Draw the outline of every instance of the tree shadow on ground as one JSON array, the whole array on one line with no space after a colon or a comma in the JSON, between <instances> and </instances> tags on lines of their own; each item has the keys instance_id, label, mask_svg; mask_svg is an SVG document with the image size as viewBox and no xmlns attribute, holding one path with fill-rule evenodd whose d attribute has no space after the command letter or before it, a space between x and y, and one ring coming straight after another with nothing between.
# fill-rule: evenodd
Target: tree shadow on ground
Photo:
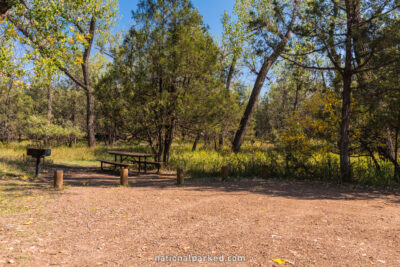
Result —
<instances>
[{"instance_id":1,"label":"tree shadow on ground","mask_svg":"<svg viewBox=\"0 0 400 267\"><path fill-rule=\"evenodd\" d=\"M264 180L260 179L234 179L223 182L216 178L189 179L185 180L185 185L179 187L176 183L176 173L165 173L157 174L153 171L147 174L139 174L134 170L130 170L129 179L130 187L137 189L156 188L160 189L169 188L181 188L182 190L215 191L234 193L248 192L256 194L261 194L276 197L285 197L306 200L326 199L327 200L365 200L377 198L390 199L394 203L400 203L400 196L399 192L378 189L366 188L360 188L354 185L342 185L313 182L293 181L273 179ZM45 183L53 183L53 178L51 174L56 169L64 169L64 182L68 185L72 186L109 187L119 186L119 174L116 172L102 172L99 167L72 167L57 165L53 165L50 172L40 180Z\"/></svg>"}]
</instances>

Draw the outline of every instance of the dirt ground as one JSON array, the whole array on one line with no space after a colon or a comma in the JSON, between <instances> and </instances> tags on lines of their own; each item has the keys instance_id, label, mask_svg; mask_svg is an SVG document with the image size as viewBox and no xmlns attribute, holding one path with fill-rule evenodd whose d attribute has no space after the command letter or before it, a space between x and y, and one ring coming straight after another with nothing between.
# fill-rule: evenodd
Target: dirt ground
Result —
<instances>
[{"instance_id":1,"label":"dirt ground","mask_svg":"<svg viewBox=\"0 0 400 267\"><path fill-rule=\"evenodd\" d=\"M101 173L94 170L67 169L64 180L68 185L63 191L50 189L26 188L26 197L21 199L26 208L19 212L2 214L0 218L0 265L31 266L194 266L200 261L203 266L279 266L273 259L282 259L281 266L400 266L400 198L398 194L361 190L318 184L269 180L243 180L226 182L199 180L187 180L185 186L176 186L174 174L130 176L130 188L118 187L119 179L118 175ZM43 180L51 183L50 170ZM197 262L173 262L174 260L191 261Z\"/></svg>"}]
</instances>

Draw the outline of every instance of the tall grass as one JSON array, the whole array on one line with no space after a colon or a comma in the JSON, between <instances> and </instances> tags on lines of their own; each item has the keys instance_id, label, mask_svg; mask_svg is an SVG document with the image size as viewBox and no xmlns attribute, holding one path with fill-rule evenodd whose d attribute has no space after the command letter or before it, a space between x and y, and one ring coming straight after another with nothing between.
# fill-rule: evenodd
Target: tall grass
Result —
<instances>
[{"instance_id":1,"label":"tall grass","mask_svg":"<svg viewBox=\"0 0 400 267\"><path fill-rule=\"evenodd\" d=\"M327 181L332 182L339 181L340 174L339 157L333 154L323 155L315 155L299 166L288 165L284 157L272 149L269 145L260 143L246 144L240 153L235 154L226 149L219 152L204 146L193 152L189 143L177 142L172 147L168 168L173 170L181 166L187 175L192 178L203 177L219 177L221 166L228 166L230 177L260 177L262 166L268 166L270 177L277 178ZM106 151L113 150L143 152L152 152L147 145L135 145L125 144L112 147L99 145L95 148L88 148L84 143L71 147L62 146L52 148L52 155L46 160L47 164L82 166L98 166L100 159L113 159ZM34 160L26 156L27 143L15 143L6 145L0 145L0 176L30 176L33 172ZM399 186L398 182L393 179L393 168L390 163L380 160L381 170L376 170L371 160L365 157L352 159L352 163L355 182L360 184L390 186Z\"/></svg>"},{"instance_id":2,"label":"tall grass","mask_svg":"<svg viewBox=\"0 0 400 267\"><path fill-rule=\"evenodd\" d=\"M230 177L245 177L249 178L261 176L261 171L263 166L268 166L270 178L281 178L299 180L313 180L329 182L336 182L340 181L340 169L339 156L334 154L318 154L309 159L301 165L294 166L287 163L284 156L267 146L249 147L245 147L241 152L236 154L226 151L219 152L212 150L203 149L193 152L188 145L182 144L173 148L170 160L170 167L183 167L191 177L220 177L221 166L228 166ZM394 169L391 163L381 160L379 162L381 169L377 170L370 159L366 157L352 158L353 175L353 179L355 183L367 185L386 186L400 186L399 182L393 178Z\"/></svg>"}]
</instances>

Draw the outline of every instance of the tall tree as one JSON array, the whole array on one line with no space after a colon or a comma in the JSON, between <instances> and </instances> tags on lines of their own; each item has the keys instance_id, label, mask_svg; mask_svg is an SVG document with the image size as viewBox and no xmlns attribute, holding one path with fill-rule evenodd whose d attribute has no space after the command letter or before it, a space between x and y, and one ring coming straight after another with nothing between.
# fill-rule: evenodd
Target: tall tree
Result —
<instances>
[{"instance_id":1,"label":"tall tree","mask_svg":"<svg viewBox=\"0 0 400 267\"><path fill-rule=\"evenodd\" d=\"M301 18L302 28L298 35L302 37L303 49L298 50L297 56L318 53L325 55L330 61L330 66L311 66L292 59L291 61L301 66L323 70L334 70L339 75L342 85L341 98L342 102L341 115L339 148L340 154L340 164L342 181L348 182L352 181L352 175L350 159L351 153L351 142L350 138L351 132L351 112L354 75L372 70L369 63L377 52L387 48L383 45L391 32L383 31L384 21L389 19L397 8L396 1L343 0L343 1L316 0L307 2L308 9ZM394 63L392 58L373 67L374 70L390 63Z\"/></svg>"},{"instance_id":2,"label":"tall tree","mask_svg":"<svg viewBox=\"0 0 400 267\"><path fill-rule=\"evenodd\" d=\"M115 91L112 97L118 97L118 91L122 89L128 104L129 115L126 126L134 137L148 142L161 161L168 162L171 145L176 135L176 130L184 127L192 113L185 110L191 105L201 104L195 100L203 99L211 95L211 91L220 87L215 78L218 49L208 32L198 12L188 0L141 0L138 5L138 9L132 13L135 23L127 35L120 53L116 58L112 72L116 74L111 82L109 78L104 81L112 85ZM192 110L204 110L193 106ZM127 112L125 110L115 112Z\"/></svg>"},{"instance_id":3,"label":"tall tree","mask_svg":"<svg viewBox=\"0 0 400 267\"><path fill-rule=\"evenodd\" d=\"M90 68L89 61L94 44L96 34L100 35L110 30L110 26L113 25L117 3L115 0L103 0L67 1L29 0L15 5L11 12L8 12L7 17L22 36L26 38L26 42L34 48L41 56L51 60L54 65L62 72L80 87L85 90L87 98L87 126L88 144L90 148L95 145L95 112L93 88L90 82ZM81 66L81 73L77 75L71 72L71 67L77 64Z\"/></svg>"},{"instance_id":4,"label":"tall tree","mask_svg":"<svg viewBox=\"0 0 400 267\"><path fill-rule=\"evenodd\" d=\"M247 47L254 55L253 60L250 65L252 71L257 75L251 95L232 144L232 148L235 153L239 152L248 124L256 106L262 88L269 71L280 55L285 49L292 35L293 28L296 26L296 20L298 13L299 1L295 0L281 1L259 0L237 0L235 6L235 13L240 21L240 25L244 25L243 31L240 33L246 41ZM256 62L260 60L258 70L257 69Z\"/></svg>"}]
</instances>

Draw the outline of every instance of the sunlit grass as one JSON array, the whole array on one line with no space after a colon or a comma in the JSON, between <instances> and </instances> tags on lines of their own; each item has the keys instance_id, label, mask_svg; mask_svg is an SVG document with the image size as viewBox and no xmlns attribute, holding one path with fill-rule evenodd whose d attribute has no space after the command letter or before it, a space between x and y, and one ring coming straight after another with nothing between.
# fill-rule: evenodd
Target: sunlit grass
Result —
<instances>
[{"instance_id":1,"label":"sunlit grass","mask_svg":"<svg viewBox=\"0 0 400 267\"><path fill-rule=\"evenodd\" d=\"M261 176L262 165L268 166L270 177L275 178L314 180L336 182L340 180L339 156L334 154L316 154L299 166L288 165L284 157L273 149L272 145L260 142L246 143L240 153L231 153L228 147L216 152L212 147L208 147L204 144L200 145L197 151L192 151L190 143L177 140L172 147L168 169L173 170L179 167L183 168L188 178L220 177L221 166L228 166L230 177L241 177L252 178ZM71 147L65 146L53 147L51 156L46 159L47 164L74 166L99 166L99 159L114 159L106 151L113 150L143 152L152 152L147 145L137 145L125 144L111 147L99 143L95 148L88 148L84 142ZM7 145L0 145L0 177L31 178L34 171L34 159L26 156L27 143L15 143ZM361 184L373 185L398 186L397 182L393 180L393 168L390 163L380 160L381 170L377 171L368 157L352 158L354 181Z\"/></svg>"}]
</instances>

